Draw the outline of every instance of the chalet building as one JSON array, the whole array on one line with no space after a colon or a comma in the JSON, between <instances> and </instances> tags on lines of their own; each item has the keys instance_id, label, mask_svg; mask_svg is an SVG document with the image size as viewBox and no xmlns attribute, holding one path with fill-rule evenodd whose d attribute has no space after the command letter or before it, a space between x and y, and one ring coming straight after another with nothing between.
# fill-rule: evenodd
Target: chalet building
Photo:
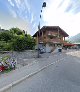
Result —
<instances>
[{"instance_id":1,"label":"chalet building","mask_svg":"<svg viewBox=\"0 0 80 92\"><path fill-rule=\"evenodd\" d=\"M38 44L39 48L43 48L45 51L46 52L50 52L55 49L58 45L63 46L65 42L65 37L66 37L70 36L62 29L58 26L43 26L40 30L36 32L36 33L32 36L36 38L36 43L40 43Z\"/></svg>"}]
</instances>

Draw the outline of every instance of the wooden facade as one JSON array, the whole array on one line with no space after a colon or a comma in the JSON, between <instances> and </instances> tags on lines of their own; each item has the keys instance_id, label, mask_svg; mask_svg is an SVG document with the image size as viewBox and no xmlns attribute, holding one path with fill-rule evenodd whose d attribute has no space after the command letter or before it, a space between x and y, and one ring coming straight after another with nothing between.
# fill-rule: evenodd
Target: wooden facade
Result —
<instances>
[{"instance_id":1,"label":"wooden facade","mask_svg":"<svg viewBox=\"0 0 80 92\"><path fill-rule=\"evenodd\" d=\"M49 44L49 47L50 45L54 47L54 46L59 45L61 45L65 43L65 37L66 37L70 36L62 29L58 26L44 26L32 36L35 37L36 37L36 39L38 39L38 43L40 44L44 44L43 45ZM37 37L38 37L39 38L37 38Z\"/></svg>"}]
</instances>

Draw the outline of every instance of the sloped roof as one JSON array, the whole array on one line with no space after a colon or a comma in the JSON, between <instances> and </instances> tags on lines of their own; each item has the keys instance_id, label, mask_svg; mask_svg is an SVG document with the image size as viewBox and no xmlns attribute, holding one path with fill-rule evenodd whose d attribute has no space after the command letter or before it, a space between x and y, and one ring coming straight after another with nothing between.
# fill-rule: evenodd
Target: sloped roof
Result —
<instances>
[{"instance_id":1,"label":"sloped roof","mask_svg":"<svg viewBox=\"0 0 80 92\"><path fill-rule=\"evenodd\" d=\"M66 37L70 36L62 29L58 26L44 26L34 34L33 37L37 37L37 33L38 33L42 31L46 31L51 30L53 31L55 28L56 31L60 30L58 31Z\"/></svg>"}]
</instances>

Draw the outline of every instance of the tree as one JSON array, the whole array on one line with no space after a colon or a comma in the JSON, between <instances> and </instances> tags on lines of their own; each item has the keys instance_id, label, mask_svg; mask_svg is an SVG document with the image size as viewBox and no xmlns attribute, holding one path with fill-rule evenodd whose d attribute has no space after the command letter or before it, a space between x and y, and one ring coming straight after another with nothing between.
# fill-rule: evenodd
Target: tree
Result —
<instances>
[{"instance_id":1,"label":"tree","mask_svg":"<svg viewBox=\"0 0 80 92\"><path fill-rule=\"evenodd\" d=\"M16 27L17 28L11 28L10 31L12 34L23 35L24 33L22 30Z\"/></svg>"},{"instance_id":2,"label":"tree","mask_svg":"<svg viewBox=\"0 0 80 92\"><path fill-rule=\"evenodd\" d=\"M1 32L0 35L0 40L2 41L6 41L6 43L11 40L12 36L9 31L4 31L6 32Z\"/></svg>"},{"instance_id":3,"label":"tree","mask_svg":"<svg viewBox=\"0 0 80 92\"><path fill-rule=\"evenodd\" d=\"M30 34L26 34L18 28L12 28L8 31L2 32L0 34L0 51L1 49L4 50L8 50L9 51L10 50L21 51L29 49L33 49L35 45L35 41Z\"/></svg>"},{"instance_id":4,"label":"tree","mask_svg":"<svg viewBox=\"0 0 80 92\"><path fill-rule=\"evenodd\" d=\"M21 51L25 50L27 44L27 40L26 42L25 37L20 37L18 36L15 40L14 38L12 45L14 50L17 51Z\"/></svg>"},{"instance_id":5,"label":"tree","mask_svg":"<svg viewBox=\"0 0 80 92\"><path fill-rule=\"evenodd\" d=\"M35 40L33 38L30 34L27 34L27 44L26 49L34 49L35 44Z\"/></svg>"}]
</instances>

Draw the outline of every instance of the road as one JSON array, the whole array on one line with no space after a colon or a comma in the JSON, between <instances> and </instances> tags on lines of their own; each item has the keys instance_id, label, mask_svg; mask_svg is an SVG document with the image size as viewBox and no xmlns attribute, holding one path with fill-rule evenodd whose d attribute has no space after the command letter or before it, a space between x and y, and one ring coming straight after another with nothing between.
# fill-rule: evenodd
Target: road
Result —
<instances>
[{"instance_id":1,"label":"road","mask_svg":"<svg viewBox=\"0 0 80 92\"><path fill-rule=\"evenodd\" d=\"M80 58L69 56L71 55L67 55L63 53L64 54L59 55L61 54L57 54L54 59L51 55L49 59L46 59L46 62L50 60L51 63L53 61L54 63L36 74L28 78L24 81L20 83L19 84L12 87L12 92L79 92L80 90L80 60L79 60Z\"/></svg>"}]
</instances>

